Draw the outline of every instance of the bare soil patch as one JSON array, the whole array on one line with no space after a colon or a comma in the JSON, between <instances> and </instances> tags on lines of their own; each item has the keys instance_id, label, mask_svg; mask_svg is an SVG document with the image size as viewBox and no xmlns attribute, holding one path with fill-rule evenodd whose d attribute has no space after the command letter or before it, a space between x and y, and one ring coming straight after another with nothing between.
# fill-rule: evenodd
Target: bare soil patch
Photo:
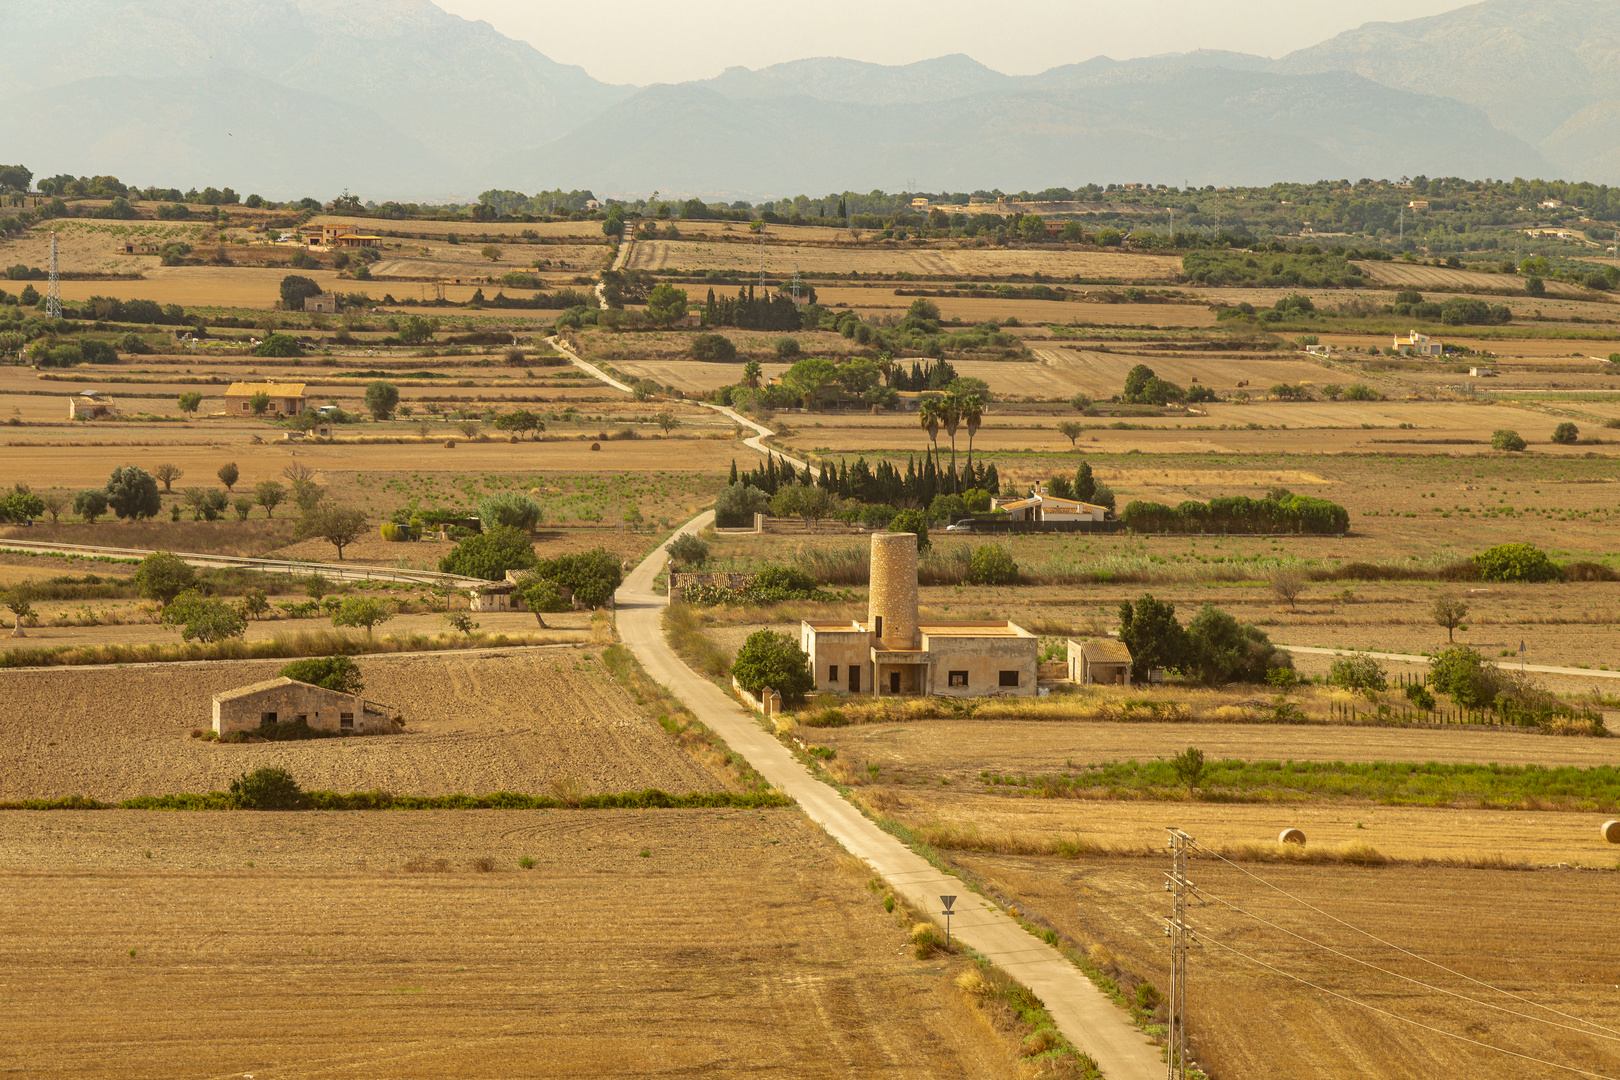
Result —
<instances>
[{"instance_id":1,"label":"bare soil patch","mask_svg":"<svg viewBox=\"0 0 1620 1080\"><path fill-rule=\"evenodd\" d=\"M211 727L211 694L273 677L282 662L224 662L127 668L0 671L6 707L0 714L0 751L11 764L0 778L0 799L51 798L78 793L105 801L173 792L223 790L236 775L268 764L287 768L305 788L344 791L382 789L401 794L485 793L500 790L552 795L554 785L585 794L657 787L673 793L727 789L721 774L691 759L615 684L595 653L580 650L514 649L475 654L362 657L367 699L401 710L408 721L405 734L355 739L223 746L189 738L191 729Z\"/></svg>"},{"instance_id":2,"label":"bare soil patch","mask_svg":"<svg viewBox=\"0 0 1620 1080\"><path fill-rule=\"evenodd\" d=\"M35 1077L81 1077L116 1059L121 1074L154 1080L181 1075L597 1077L687 1072L720 1077L824 1077L879 1074L910 1078L1019 1077L1015 1047L953 983L958 961L913 958L901 920L884 912L863 871L798 813L721 811L427 812L420 814L5 814L2 872L12 916L0 957L26 993L0 1024L0 1066ZM267 1010L265 978L274 983L275 1008ZM493 873L471 869L478 858L490 858Z\"/></svg>"}]
</instances>

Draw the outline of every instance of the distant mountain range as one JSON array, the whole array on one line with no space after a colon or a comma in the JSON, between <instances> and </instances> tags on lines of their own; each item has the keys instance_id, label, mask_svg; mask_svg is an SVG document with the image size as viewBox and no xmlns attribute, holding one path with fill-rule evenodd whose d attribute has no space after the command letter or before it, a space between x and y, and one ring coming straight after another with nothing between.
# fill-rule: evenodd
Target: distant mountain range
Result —
<instances>
[{"instance_id":1,"label":"distant mountain range","mask_svg":"<svg viewBox=\"0 0 1620 1080\"><path fill-rule=\"evenodd\" d=\"M592 188L599 194L646 192L752 198L848 190L1016 190L1124 181L1231 184L1409 175L1536 176L1620 182L1620 6L1606 0L1496 0L1411 22L1371 24L1279 59L1209 51L1120 62L1098 57L1031 76L1004 76L961 54L895 67L831 58L802 60L758 70L732 68L714 79L641 88L614 86L424 0L87 0L45 5L0 0L0 155L45 175L110 173L139 184L232 186L276 198L353 192L372 199L471 198L484 189Z\"/></svg>"}]
</instances>

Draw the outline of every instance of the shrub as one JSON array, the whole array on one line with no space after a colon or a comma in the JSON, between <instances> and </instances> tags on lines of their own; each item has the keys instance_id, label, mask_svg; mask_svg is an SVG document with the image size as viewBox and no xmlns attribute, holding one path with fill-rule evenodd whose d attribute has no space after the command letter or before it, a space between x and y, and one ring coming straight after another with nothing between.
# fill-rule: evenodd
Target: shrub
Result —
<instances>
[{"instance_id":1,"label":"shrub","mask_svg":"<svg viewBox=\"0 0 1620 1080\"><path fill-rule=\"evenodd\" d=\"M1565 421L1557 425L1551 437L1553 443L1563 445L1575 445L1579 439L1579 429L1574 423Z\"/></svg>"},{"instance_id":2,"label":"shrub","mask_svg":"<svg viewBox=\"0 0 1620 1080\"><path fill-rule=\"evenodd\" d=\"M107 512L108 504L106 493L102 490L85 490L77 493L74 498L73 509L86 523L93 523Z\"/></svg>"},{"instance_id":3,"label":"shrub","mask_svg":"<svg viewBox=\"0 0 1620 1080\"><path fill-rule=\"evenodd\" d=\"M554 559L539 561L533 567L540 578L553 581L572 589L575 601L586 607L594 609L603 607L611 600L622 579L622 567L620 558L602 547L588 552L563 555Z\"/></svg>"},{"instance_id":4,"label":"shrub","mask_svg":"<svg viewBox=\"0 0 1620 1080\"><path fill-rule=\"evenodd\" d=\"M395 609L388 602L369 596L349 596L344 598L340 606L331 616L334 627L365 627L368 639L372 635L374 627L393 618Z\"/></svg>"},{"instance_id":5,"label":"shrub","mask_svg":"<svg viewBox=\"0 0 1620 1080\"><path fill-rule=\"evenodd\" d=\"M107 503L121 520L135 520L154 517L161 509L161 498L157 489L157 480L136 465L118 467L112 472L105 490Z\"/></svg>"},{"instance_id":6,"label":"shrub","mask_svg":"<svg viewBox=\"0 0 1620 1080\"><path fill-rule=\"evenodd\" d=\"M736 359L736 349L734 344L723 335L712 333L703 333L695 336L691 344L692 355L695 360L714 362L730 362Z\"/></svg>"},{"instance_id":7,"label":"shrub","mask_svg":"<svg viewBox=\"0 0 1620 1080\"><path fill-rule=\"evenodd\" d=\"M359 667L351 657L339 655L326 657L314 657L295 661L284 666L277 674L281 676L341 693L358 694L363 691L364 685Z\"/></svg>"},{"instance_id":8,"label":"shrub","mask_svg":"<svg viewBox=\"0 0 1620 1080\"><path fill-rule=\"evenodd\" d=\"M1252 624L1240 623L1232 616L1210 604L1206 604L1187 627L1189 669L1204 685L1217 686L1235 681L1264 683L1270 668L1292 668L1292 658L1272 644L1264 632Z\"/></svg>"},{"instance_id":9,"label":"shrub","mask_svg":"<svg viewBox=\"0 0 1620 1080\"><path fill-rule=\"evenodd\" d=\"M1382 396L1379 392L1365 384L1353 383L1344 388L1343 395L1345 399L1355 401L1375 401L1380 400Z\"/></svg>"},{"instance_id":10,"label":"shrub","mask_svg":"<svg viewBox=\"0 0 1620 1080\"><path fill-rule=\"evenodd\" d=\"M485 528L504 527L519 529L525 532L532 531L541 521L543 516L540 504L528 495L514 491L504 491L491 494L480 501L478 507L481 522Z\"/></svg>"},{"instance_id":11,"label":"shrub","mask_svg":"<svg viewBox=\"0 0 1620 1080\"><path fill-rule=\"evenodd\" d=\"M498 526L494 529L466 538L439 562L440 572L493 581L503 580L508 570L523 570L535 568L537 561L530 536L519 529Z\"/></svg>"},{"instance_id":12,"label":"shrub","mask_svg":"<svg viewBox=\"0 0 1620 1080\"><path fill-rule=\"evenodd\" d=\"M373 418L380 421L388 418L399 405L399 388L381 379L368 384L365 395L365 403Z\"/></svg>"},{"instance_id":13,"label":"shrub","mask_svg":"<svg viewBox=\"0 0 1620 1080\"><path fill-rule=\"evenodd\" d=\"M532 613L536 614L537 620L543 622L540 616L546 613L556 613L571 610L571 604L565 599L561 588L556 582L531 574L515 592Z\"/></svg>"},{"instance_id":14,"label":"shrub","mask_svg":"<svg viewBox=\"0 0 1620 1080\"><path fill-rule=\"evenodd\" d=\"M1491 443L1492 449L1511 452L1519 452L1526 449L1527 443L1517 432L1509 429L1499 429L1493 432Z\"/></svg>"},{"instance_id":15,"label":"shrub","mask_svg":"<svg viewBox=\"0 0 1620 1080\"><path fill-rule=\"evenodd\" d=\"M683 533L670 542L667 549L671 565L679 567L700 566L707 562L709 557L709 546L695 534Z\"/></svg>"},{"instance_id":16,"label":"shrub","mask_svg":"<svg viewBox=\"0 0 1620 1080\"><path fill-rule=\"evenodd\" d=\"M301 356L301 351L297 337L288 334L272 333L251 351L253 355L259 357L286 358Z\"/></svg>"},{"instance_id":17,"label":"shrub","mask_svg":"<svg viewBox=\"0 0 1620 1080\"><path fill-rule=\"evenodd\" d=\"M799 569L783 566L767 566L756 574L754 579L747 589L748 598L757 602L810 599L819 597L818 582L813 576Z\"/></svg>"},{"instance_id":18,"label":"shrub","mask_svg":"<svg viewBox=\"0 0 1620 1080\"><path fill-rule=\"evenodd\" d=\"M1530 582L1535 583L1559 580L1562 576L1560 568L1541 550L1527 543L1509 543L1495 546L1475 556L1473 561L1479 566L1482 580L1501 582Z\"/></svg>"},{"instance_id":19,"label":"shrub","mask_svg":"<svg viewBox=\"0 0 1620 1080\"><path fill-rule=\"evenodd\" d=\"M183 641L197 640L209 644L243 636L246 630L246 621L240 613L220 599L204 596L194 590L187 590L176 597L163 609L162 620L165 625L181 627Z\"/></svg>"},{"instance_id":20,"label":"shrub","mask_svg":"<svg viewBox=\"0 0 1620 1080\"><path fill-rule=\"evenodd\" d=\"M808 666L808 658L795 639L787 635L767 630L752 633L739 651L732 667L732 673L742 687L755 695L768 687L780 693L785 705L802 703L805 693L815 685Z\"/></svg>"},{"instance_id":21,"label":"shrub","mask_svg":"<svg viewBox=\"0 0 1620 1080\"><path fill-rule=\"evenodd\" d=\"M194 569L178 556L172 553L159 551L145 557L141 562L134 577L135 589L140 596L157 601L165 606L173 602L181 593L194 587L196 578Z\"/></svg>"},{"instance_id":22,"label":"shrub","mask_svg":"<svg viewBox=\"0 0 1620 1080\"><path fill-rule=\"evenodd\" d=\"M800 344L796 339L789 337L779 339L775 344L775 350L779 358L786 360L790 360L799 356L802 350Z\"/></svg>"},{"instance_id":23,"label":"shrub","mask_svg":"<svg viewBox=\"0 0 1620 1080\"><path fill-rule=\"evenodd\" d=\"M1413 683L1406 686L1404 693L1407 699L1417 707L1426 711L1431 711L1435 708L1436 700L1431 692L1421 685Z\"/></svg>"},{"instance_id":24,"label":"shrub","mask_svg":"<svg viewBox=\"0 0 1620 1080\"><path fill-rule=\"evenodd\" d=\"M977 585L1008 585L1017 583L1019 575L1018 566L1006 549L996 544L980 545L973 551L968 576L969 583Z\"/></svg>"},{"instance_id":25,"label":"shrub","mask_svg":"<svg viewBox=\"0 0 1620 1080\"><path fill-rule=\"evenodd\" d=\"M920 510L903 510L892 518L887 528L888 532L909 532L917 534L917 546L919 551L927 550L931 545L928 535L926 515Z\"/></svg>"},{"instance_id":26,"label":"shrub","mask_svg":"<svg viewBox=\"0 0 1620 1080\"><path fill-rule=\"evenodd\" d=\"M1473 649L1463 645L1454 645L1430 659L1431 683L1435 690L1448 694L1463 706L1477 708L1491 704L1496 698L1502 679L1502 673Z\"/></svg>"},{"instance_id":27,"label":"shrub","mask_svg":"<svg viewBox=\"0 0 1620 1080\"><path fill-rule=\"evenodd\" d=\"M1337 658L1331 663L1328 678L1329 684L1357 691L1384 691L1388 686L1385 668L1374 658L1364 653L1356 653L1350 656Z\"/></svg>"},{"instance_id":28,"label":"shrub","mask_svg":"<svg viewBox=\"0 0 1620 1080\"><path fill-rule=\"evenodd\" d=\"M296 809L304 803L305 797L300 787L288 771L280 767L265 766L232 780L229 794L233 802L242 809L261 810Z\"/></svg>"}]
</instances>

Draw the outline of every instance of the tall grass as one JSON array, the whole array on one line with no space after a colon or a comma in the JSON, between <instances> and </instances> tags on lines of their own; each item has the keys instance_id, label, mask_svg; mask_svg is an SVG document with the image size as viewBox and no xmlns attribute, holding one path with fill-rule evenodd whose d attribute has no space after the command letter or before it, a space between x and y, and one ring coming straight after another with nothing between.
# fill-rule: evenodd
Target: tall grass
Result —
<instances>
[{"instance_id":1,"label":"tall grass","mask_svg":"<svg viewBox=\"0 0 1620 1080\"><path fill-rule=\"evenodd\" d=\"M46 648L16 648L0 652L0 668L109 665L116 664L269 659L335 655L357 655L579 643L587 638L585 632L566 630L515 635L482 633L467 635L433 635L413 634L372 638L331 628L277 634L268 639L249 641L237 639L211 644L178 642L129 645L65 646Z\"/></svg>"},{"instance_id":2,"label":"tall grass","mask_svg":"<svg viewBox=\"0 0 1620 1080\"><path fill-rule=\"evenodd\" d=\"M664 631L672 647L694 669L711 678L722 678L730 673L731 659L726 652L704 633L700 613L694 608L685 604L672 604L666 607L663 617Z\"/></svg>"}]
</instances>

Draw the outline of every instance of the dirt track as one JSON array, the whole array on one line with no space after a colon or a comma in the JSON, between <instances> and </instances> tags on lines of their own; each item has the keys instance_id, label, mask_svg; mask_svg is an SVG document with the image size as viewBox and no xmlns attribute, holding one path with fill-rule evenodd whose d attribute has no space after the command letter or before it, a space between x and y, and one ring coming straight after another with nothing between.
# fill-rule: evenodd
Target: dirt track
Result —
<instances>
[{"instance_id":1,"label":"dirt track","mask_svg":"<svg viewBox=\"0 0 1620 1080\"><path fill-rule=\"evenodd\" d=\"M356 739L218 746L188 737L191 729L211 727L211 694L274 676L282 661L223 663L120 669L72 669L0 672L0 761L0 800L81 795L106 800L188 791L223 790L234 777L265 764L287 767L305 788L344 791L383 789L402 794L479 794L499 790L552 795L555 784L587 794L658 787L668 791L725 790L726 783L675 746L612 680L588 650L513 650L447 658L426 654L360 659L368 698L402 710L409 726L402 735Z\"/></svg>"}]
</instances>

